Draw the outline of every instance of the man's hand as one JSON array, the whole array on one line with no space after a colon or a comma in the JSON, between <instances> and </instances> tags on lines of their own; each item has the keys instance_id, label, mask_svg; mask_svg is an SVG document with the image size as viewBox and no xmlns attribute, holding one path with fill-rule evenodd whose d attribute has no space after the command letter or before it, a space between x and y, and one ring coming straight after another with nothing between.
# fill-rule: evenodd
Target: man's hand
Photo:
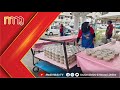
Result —
<instances>
[{"instance_id":1,"label":"man's hand","mask_svg":"<svg viewBox=\"0 0 120 90\"><path fill-rule=\"evenodd\" d=\"M79 45L76 41L75 44L76 46L80 46Z\"/></svg>"},{"instance_id":2,"label":"man's hand","mask_svg":"<svg viewBox=\"0 0 120 90\"><path fill-rule=\"evenodd\" d=\"M93 38L93 45L95 42L95 38Z\"/></svg>"}]
</instances>

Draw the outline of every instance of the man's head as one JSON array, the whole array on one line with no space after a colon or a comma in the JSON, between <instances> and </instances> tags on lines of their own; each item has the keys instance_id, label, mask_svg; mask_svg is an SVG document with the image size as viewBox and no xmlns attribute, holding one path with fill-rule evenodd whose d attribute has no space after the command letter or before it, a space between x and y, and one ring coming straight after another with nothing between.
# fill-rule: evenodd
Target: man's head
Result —
<instances>
[{"instance_id":1,"label":"man's head","mask_svg":"<svg viewBox=\"0 0 120 90\"><path fill-rule=\"evenodd\" d=\"M110 19L107 23L108 25L112 24L112 21Z\"/></svg>"},{"instance_id":2,"label":"man's head","mask_svg":"<svg viewBox=\"0 0 120 90\"><path fill-rule=\"evenodd\" d=\"M63 24L61 24L61 27L63 27Z\"/></svg>"}]
</instances>

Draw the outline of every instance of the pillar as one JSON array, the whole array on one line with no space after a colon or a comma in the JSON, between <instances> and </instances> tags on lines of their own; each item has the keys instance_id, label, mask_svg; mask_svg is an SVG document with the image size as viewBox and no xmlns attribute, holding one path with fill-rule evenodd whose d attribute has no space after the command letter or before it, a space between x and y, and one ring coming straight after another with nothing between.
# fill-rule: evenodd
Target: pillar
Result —
<instances>
[{"instance_id":1,"label":"pillar","mask_svg":"<svg viewBox=\"0 0 120 90\"><path fill-rule=\"evenodd\" d=\"M79 18L79 13L76 12L74 15L74 29L77 30L79 29L79 22L80 18L79 20L80 16Z\"/></svg>"}]
</instances>

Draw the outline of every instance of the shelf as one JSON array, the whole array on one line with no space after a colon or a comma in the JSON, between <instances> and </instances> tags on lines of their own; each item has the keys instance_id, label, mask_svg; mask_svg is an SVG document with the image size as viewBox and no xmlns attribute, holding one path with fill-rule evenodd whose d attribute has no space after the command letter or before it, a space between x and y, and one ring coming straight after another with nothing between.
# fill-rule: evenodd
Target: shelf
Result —
<instances>
[{"instance_id":1,"label":"shelf","mask_svg":"<svg viewBox=\"0 0 120 90\"><path fill-rule=\"evenodd\" d=\"M55 37L48 38L48 39L60 41L71 42L75 41L77 37L77 35L73 35L69 36L65 36Z\"/></svg>"},{"instance_id":2,"label":"shelf","mask_svg":"<svg viewBox=\"0 0 120 90\"><path fill-rule=\"evenodd\" d=\"M48 62L59 67L67 70L66 64L62 64L55 61L46 57L44 54L44 52L42 52L38 54L35 54L36 59L37 58ZM76 65L77 63L75 60L73 63L69 64L69 69L70 69Z\"/></svg>"}]
</instances>

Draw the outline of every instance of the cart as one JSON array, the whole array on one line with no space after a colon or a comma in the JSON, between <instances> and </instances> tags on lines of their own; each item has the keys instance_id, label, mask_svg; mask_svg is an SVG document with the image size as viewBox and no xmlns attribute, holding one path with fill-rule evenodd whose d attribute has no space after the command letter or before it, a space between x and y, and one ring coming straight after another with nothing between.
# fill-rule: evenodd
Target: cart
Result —
<instances>
[{"instance_id":1,"label":"cart","mask_svg":"<svg viewBox=\"0 0 120 90\"><path fill-rule=\"evenodd\" d=\"M76 67L76 63L78 62L75 61L71 64L69 66L67 57L66 44L69 42L56 40L49 39L41 38L41 40L49 41L54 43L58 43L62 45L63 45L64 52L65 56L64 54L65 58L65 64L63 64L57 63L57 62L50 59L45 56L44 57L44 52L40 52L37 54L36 55L32 49L31 50L33 55L34 55L33 59L33 63L34 67L33 70L34 72L38 72L40 67L39 66L40 61L44 61L49 63L55 66L56 66L57 69L57 67L61 69L60 71L69 72L71 68L72 69L75 65ZM34 57L38 59L40 60L36 63L34 61Z\"/></svg>"}]
</instances>

